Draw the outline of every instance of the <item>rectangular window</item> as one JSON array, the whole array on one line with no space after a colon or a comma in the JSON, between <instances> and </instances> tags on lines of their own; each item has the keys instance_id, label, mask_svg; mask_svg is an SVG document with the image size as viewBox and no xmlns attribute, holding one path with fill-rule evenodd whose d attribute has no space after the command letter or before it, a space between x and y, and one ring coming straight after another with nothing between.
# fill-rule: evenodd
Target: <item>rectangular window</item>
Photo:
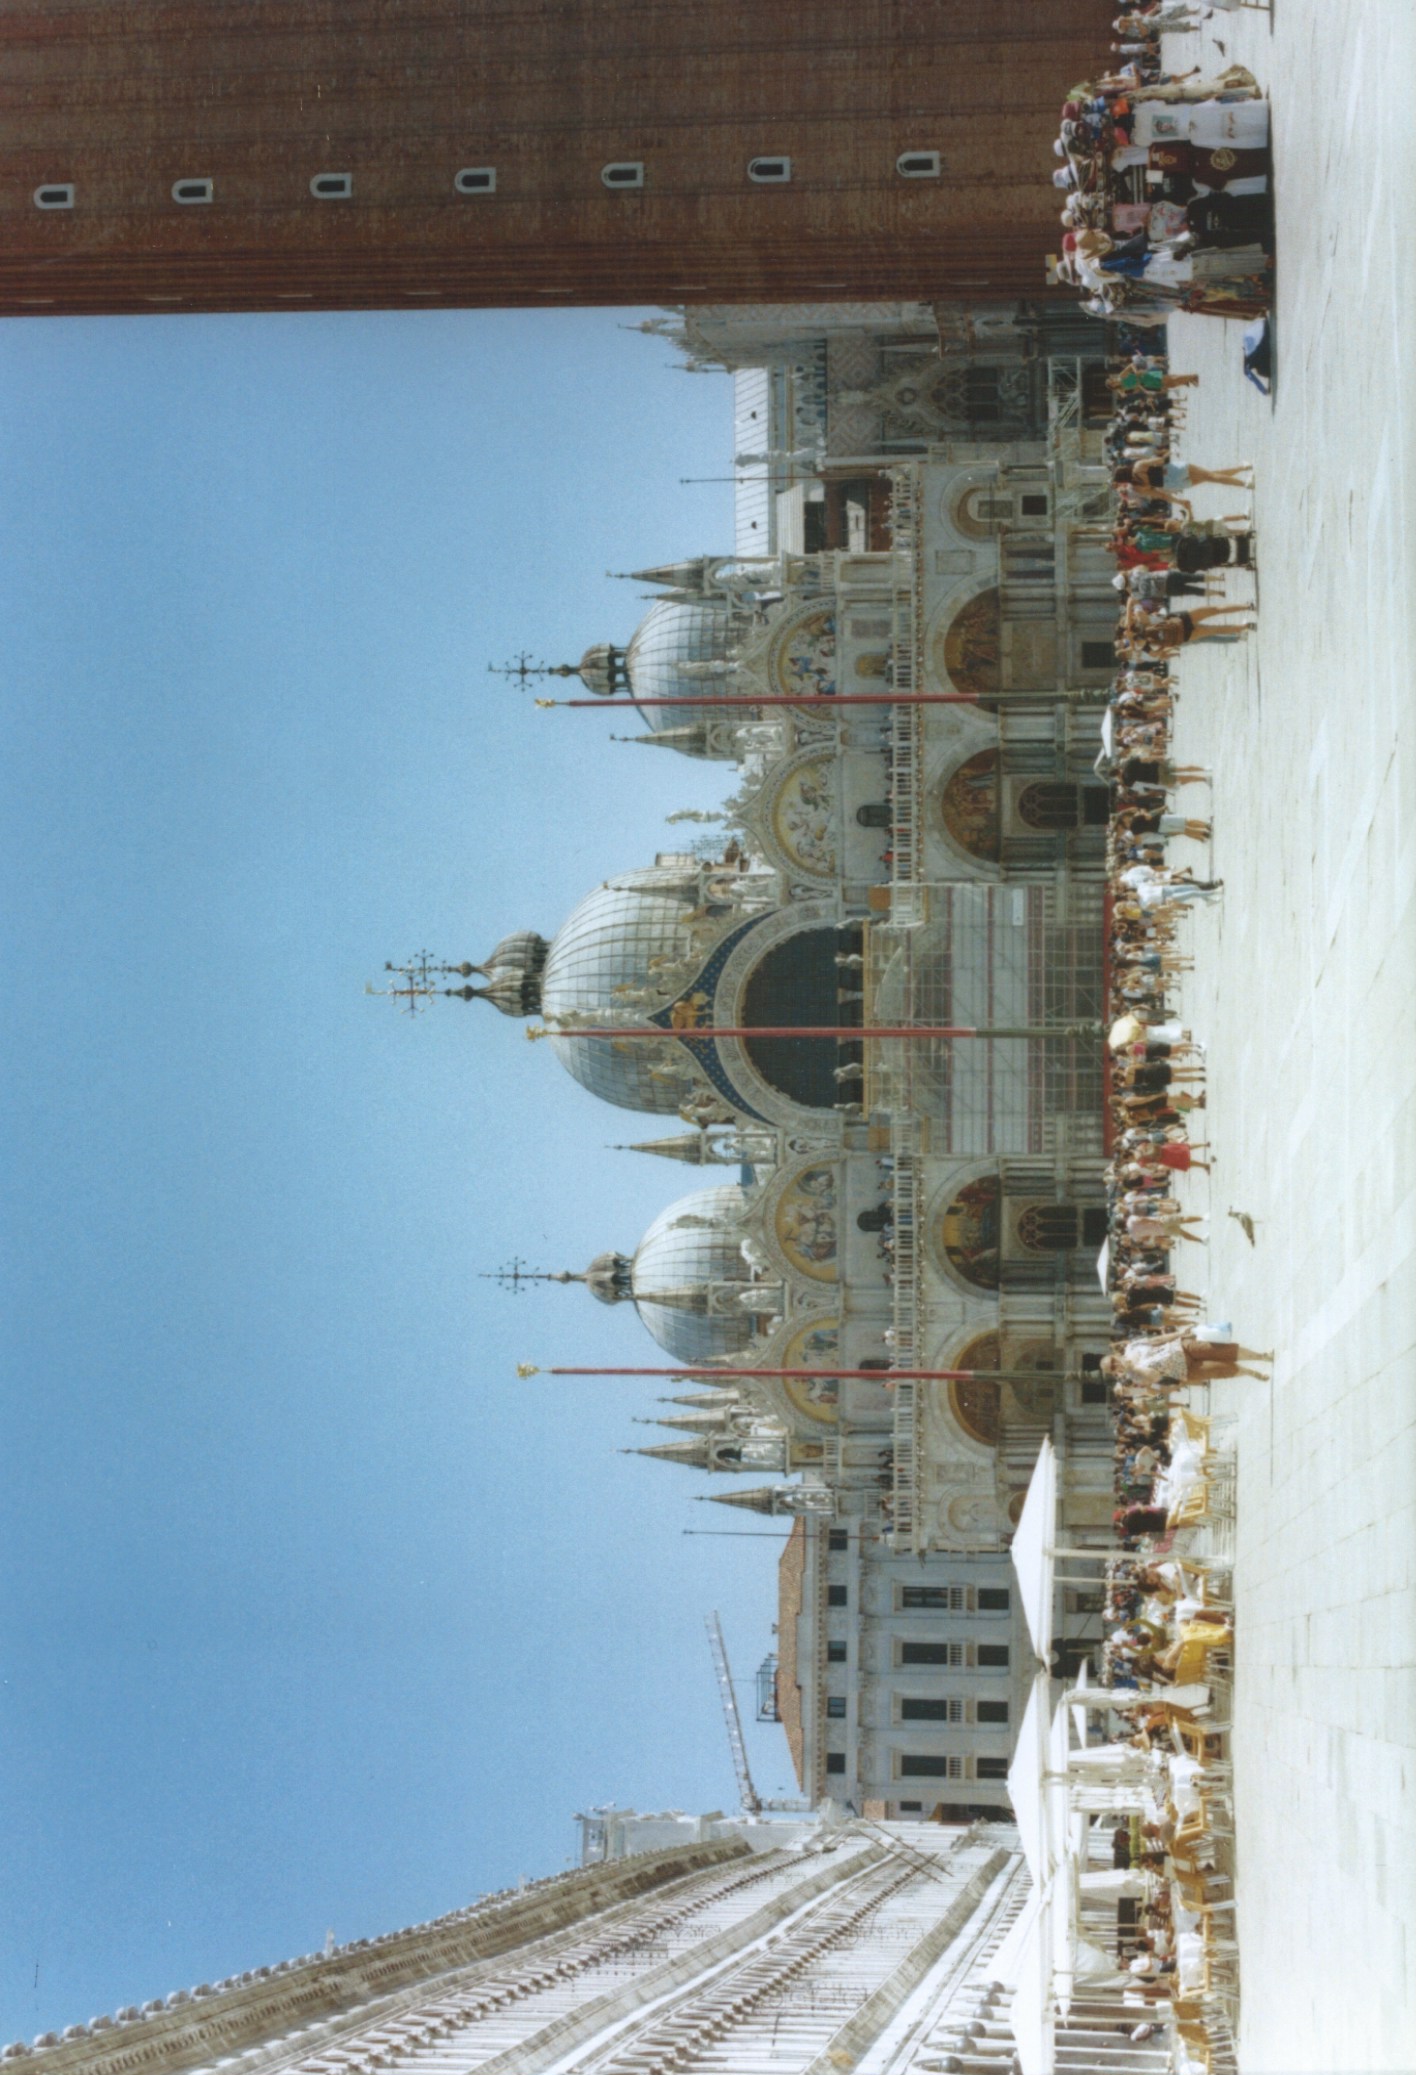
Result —
<instances>
[{"instance_id":1,"label":"rectangular window","mask_svg":"<svg viewBox=\"0 0 1416 2075\"><path fill-rule=\"evenodd\" d=\"M1009 1650L1007 1645L979 1644L977 1651L977 1662L979 1667L985 1669L1007 1669L1009 1664Z\"/></svg>"},{"instance_id":2,"label":"rectangular window","mask_svg":"<svg viewBox=\"0 0 1416 2075\"><path fill-rule=\"evenodd\" d=\"M1006 1780L1008 1773L1008 1760L1003 1757L979 1757L975 1762L975 1776L980 1779Z\"/></svg>"},{"instance_id":3,"label":"rectangular window","mask_svg":"<svg viewBox=\"0 0 1416 2075\"><path fill-rule=\"evenodd\" d=\"M965 1589L957 1586L903 1586L901 1606L907 1610L934 1609L959 1612L965 1609Z\"/></svg>"},{"instance_id":4,"label":"rectangular window","mask_svg":"<svg viewBox=\"0 0 1416 2075\"><path fill-rule=\"evenodd\" d=\"M963 1645L959 1643L921 1642L906 1641L901 1644L900 1663L905 1666L961 1667L964 1661Z\"/></svg>"},{"instance_id":5,"label":"rectangular window","mask_svg":"<svg viewBox=\"0 0 1416 2075\"><path fill-rule=\"evenodd\" d=\"M919 1801L902 1801L897 1804L899 1815L922 1813L923 1803Z\"/></svg>"},{"instance_id":6,"label":"rectangular window","mask_svg":"<svg viewBox=\"0 0 1416 2075\"><path fill-rule=\"evenodd\" d=\"M1021 499L1021 512L1023 516L1046 517L1049 509L1049 500L1045 494L1025 495Z\"/></svg>"},{"instance_id":7,"label":"rectangular window","mask_svg":"<svg viewBox=\"0 0 1416 2075\"><path fill-rule=\"evenodd\" d=\"M1083 641L1081 645L1081 666L1084 670L1095 671L1110 670L1114 667L1116 659L1114 647L1110 642L1092 641Z\"/></svg>"},{"instance_id":8,"label":"rectangular window","mask_svg":"<svg viewBox=\"0 0 1416 2075\"><path fill-rule=\"evenodd\" d=\"M928 1721L958 1724L963 1721L963 1701L958 1698L903 1697L901 1701L901 1722Z\"/></svg>"},{"instance_id":9,"label":"rectangular window","mask_svg":"<svg viewBox=\"0 0 1416 2075\"><path fill-rule=\"evenodd\" d=\"M827 1645L827 1662L833 1664L844 1664L847 1660L847 1645L845 1641L837 1640L830 1640Z\"/></svg>"},{"instance_id":10,"label":"rectangular window","mask_svg":"<svg viewBox=\"0 0 1416 2075\"><path fill-rule=\"evenodd\" d=\"M846 1715L847 1705L845 1696L834 1695L827 1698L826 1707L827 1717L831 1719L844 1719Z\"/></svg>"},{"instance_id":11,"label":"rectangular window","mask_svg":"<svg viewBox=\"0 0 1416 2075\"><path fill-rule=\"evenodd\" d=\"M979 1725L1006 1725L1009 1720L1009 1706L1006 1701L980 1700L976 1705L976 1719Z\"/></svg>"},{"instance_id":12,"label":"rectangular window","mask_svg":"<svg viewBox=\"0 0 1416 2075\"><path fill-rule=\"evenodd\" d=\"M843 1584L830 1584L827 1589L827 1606L832 1607L844 1608L847 1604L847 1587Z\"/></svg>"},{"instance_id":13,"label":"rectangular window","mask_svg":"<svg viewBox=\"0 0 1416 2075\"><path fill-rule=\"evenodd\" d=\"M831 1752L826 1754L825 1770L828 1775L840 1775L845 1773L845 1754L841 1752Z\"/></svg>"},{"instance_id":14,"label":"rectangular window","mask_svg":"<svg viewBox=\"0 0 1416 2075\"><path fill-rule=\"evenodd\" d=\"M843 1552L848 1549L849 1541L848 1531L840 1528L833 1528L828 1531L827 1545L829 1550L833 1552Z\"/></svg>"},{"instance_id":15,"label":"rectangular window","mask_svg":"<svg viewBox=\"0 0 1416 2075\"><path fill-rule=\"evenodd\" d=\"M1010 1594L1007 1588L978 1588L977 1607L980 1612L995 1612L1006 1613L1010 1611Z\"/></svg>"},{"instance_id":16,"label":"rectangular window","mask_svg":"<svg viewBox=\"0 0 1416 2075\"><path fill-rule=\"evenodd\" d=\"M899 1762L900 1777L948 1778L955 1779L962 1777L962 1762L961 1758L930 1754L909 1754L901 1754ZM1006 1778L1006 1760L1003 1773Z\"/></svg>"}]
</instances>

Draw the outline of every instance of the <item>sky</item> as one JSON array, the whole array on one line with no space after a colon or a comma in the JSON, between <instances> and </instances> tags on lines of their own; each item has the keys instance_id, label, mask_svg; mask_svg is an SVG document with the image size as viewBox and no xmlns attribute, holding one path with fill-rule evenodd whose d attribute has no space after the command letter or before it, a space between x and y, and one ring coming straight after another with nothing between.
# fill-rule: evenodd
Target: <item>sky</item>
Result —
<instances>
[{"instance_id":1,"label":"sky","mask_svg":"<svg viewBox=\"0 0 1416 2075\"><path fill-rule=\"evenodd\" d=\"M599 880L680 840L667 814L719 804L730 774L611 738L608 716L546 712L489 668L525 650L554 662L631 633L643 590L605 575L732 544L729 484L732 440L729 378L682 373L667 342L622 327L648 312L562 311L6 322L0 329L0 853L4 875L0 1434L0 1834L9 1890L0 1921L0 2042L423 1918L571 1858L574 1811L595 1802L732 1809L737 1795L702 1623L718 1607L744 1699L772 1639L777 1554L770 1523L693 1502L710 1480L617 1451L652 1440L653 1383L517 1380L515 1364L660 1360L634 1315L551 1285L513 1296L488 1277L508 1258L576 1270L607 1245L628 1249L694 1173L610 1147L658 1124L600 1104L486 1004L445 1003L413 1022L363 992L388 958L478 959L513 928L552 931ZM748 1724L758 1790L795 1791L781 1731Z\"/></svg>"}]
</instances>

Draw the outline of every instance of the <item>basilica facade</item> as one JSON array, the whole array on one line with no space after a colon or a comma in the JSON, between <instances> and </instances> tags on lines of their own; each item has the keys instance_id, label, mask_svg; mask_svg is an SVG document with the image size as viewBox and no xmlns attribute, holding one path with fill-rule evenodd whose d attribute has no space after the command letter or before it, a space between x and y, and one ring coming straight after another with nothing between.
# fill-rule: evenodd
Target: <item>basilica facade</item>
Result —
<instances>
[{"instance_id":1,"label":"basilica facade","mask_svg":"<svg viewBox=\"0 0 1416 2075\"><path fill-rule=\"evenodd\" d=\"M588 894L552 938L517 930L464 970L463 995L536 1022L558 1062L595 1097L646 1118L642 1149L703 1170L627 1254L603 1254L582 1277L597 1300L631 1306L669 1361L689 1371L652 1459L722 1475L726 1503L797 1520L783 1565L777 1702L804 1789L890 1814L996 1805L1032 1660L1011 1587L1007 1546L1042 1439L1059 1449L1069 1533L1104 1531L1110 1516L1110 1440L1098 1363L1110 1322L1094 1263L1105 1233L1101 1132L1102 876L1106 791L1094 769L1114 607L1099 539L1100 458L1084 420L1089 369L1019 312L983 309L945 333L921 306L876 306L813 337L814 311L684 313L676 328L690 353L731 366L741 395L763 398L759 453L738 460L767 471L772 523L763 542L638 573L656 594L629 641L591 646L577 670L589 693L637 706L645 746L724 765L721 825L690 848L635 862ZM1058 1607L1058 1640L1086 1635L1087 1607Z\"/></svg>"}]
</instances>

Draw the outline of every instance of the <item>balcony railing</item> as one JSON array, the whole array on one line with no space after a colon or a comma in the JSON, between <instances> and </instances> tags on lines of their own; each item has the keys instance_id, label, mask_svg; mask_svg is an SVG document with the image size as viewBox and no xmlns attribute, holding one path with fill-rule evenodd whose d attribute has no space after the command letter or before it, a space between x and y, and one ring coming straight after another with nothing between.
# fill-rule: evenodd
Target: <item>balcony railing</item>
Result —
<instances>
[{"instance_id":1,"label":"balcony railing","mask_svg":"<svg viewBox=\"0 0 1416 2075\"><path fill-rule=\"evenodd\" d=\"M906 924L922 919L923 765L922 708L898 705L891 710L892 816L892 918ZM909 464L891 471L891 532L895 556L892 663L894 689L911 693L921 688L920 630L923 624L922 505L922 471Z\"/></svg>"}]
</instances>

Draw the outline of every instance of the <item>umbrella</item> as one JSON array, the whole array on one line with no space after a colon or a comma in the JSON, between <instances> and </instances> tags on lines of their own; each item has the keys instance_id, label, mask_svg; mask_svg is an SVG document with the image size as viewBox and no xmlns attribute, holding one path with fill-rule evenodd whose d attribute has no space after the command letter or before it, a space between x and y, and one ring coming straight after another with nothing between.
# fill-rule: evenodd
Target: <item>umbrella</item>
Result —
<instances>
[{"instance_id":1,"label":"umbrella","mask_svg":"<svg viewBox=\"0 0 1416 2075\"><path fill-rule=\"evenodd\" d=\"M1050 1878L1055 1857L1047 1832L1046 1785L1050 1681L1046 1671L1035 1672L1007 1779L1007 1790L1013 1806L1024 1856L1034 1882L1040 1890Z\"/></svg>"},{"instance_id":2,"label":"umbrella","mask_svg":"<svg viewBox=\"0 0 1416 2075\"><path fill-rule=\"evenodd\" d=\"M1050 1924L1045 1906L1040 1906L1018 1960L1018 1980L1009 2011L1009 2023L1015 2037L1020 2075L1051 2075L1055 2065L1055 2014L1050 2003Z\"/></svg>"},{"instance_id":3,"label":"umbrella","mask_svg":"<svg viewBox=\"0 0 1416 2075\"><path fill-rule=\"evenodd\" d=\"M1147 1026L1133 1013L1127 1013L1116 1020L1110 1028L1107 1039L1108 1049L1118 1051L1131 1044L1139 1042L1146 1034Z\"/></svg>"},{"instance_id":4,"label":"umbrella","mask_svg":"<svg viewBox=\"0 0 1416 2075\"><path fill-rule=\"evenodd\" d=\"M1091 1700L1087 1666L1084 1660L1078 1669L1076 1686L1071 1693L1063 1696L1064 1701L1072 1703L1072 1723L1079 1745L1086 1746L1088 1727L1087 1711Z\"/></svg>"},{"instance_id":5,"label":"umbrella","mask_svg":"<svg viewBox=\"0 0 1416 2075\"><path fill-rule=\"evenodd\" d=\"M1109 1292L1110 1272L1110 1247L1108 1238L1103 1244L1097 1258L1097 1269L1098 1277L1103 1293Z\"/></svg>"},{"instance_id":6,"label":"umbrella","mask_svg":"<svg viewBox=\"0 0 1416 2075\"><path fill-rule=\"evenodd\" d=\"M1023 1610L1033 1649L1040 1663L1049 1665L1052 1627L1053 1569L1052 1547L1056 1536L1057 1474L1056 1455L1049 1438L1043 1441L1011 1546L1012 1561L1019 1583Z\"/></svg>"},{"instance_id":7,"label":"umbrella","mask_svg":"<svg viewBox=\"0 0 1416 2075\"><path fill-rule=\"evenodd\" d=\"M1020 1979L1020 1966L1025 1961L1028 1946L1034 1934L1034 1926L1043 1902L1043 1889L1034 1883L1020 1912L988 1965L989 1978L996 1984L1011 1988L1016 1987Z\"/></svg>"},{"instance_id":8,"label":"umbrella","mask_svg":"<svg viewBox=\"0 0 1416 2075\"><path fill-rule=\"evenodd\" d=\"M1114 717L1112 709L1108 706L1102 717L1100 733L1101 744L1106 757L1110 759L1114 757Z\"/></svg>"}]
</instances>

